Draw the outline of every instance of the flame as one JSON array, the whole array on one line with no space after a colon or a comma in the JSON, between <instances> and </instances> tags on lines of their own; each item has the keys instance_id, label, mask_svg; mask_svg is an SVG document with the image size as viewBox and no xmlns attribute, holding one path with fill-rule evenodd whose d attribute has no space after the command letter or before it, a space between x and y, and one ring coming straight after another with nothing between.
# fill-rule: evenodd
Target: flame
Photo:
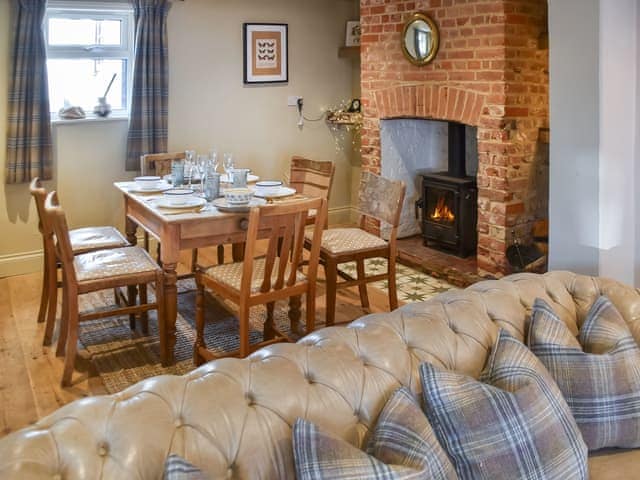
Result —
<instances>
[{"instance_id":1,"label":"flame","mask_svg":"<svg viewBox=\"0 0 640 480\"><path fill-rule=\"evenodd\" d=\"M449 207L446 203L444 196L440 196L438 200L436 207L434 211L430 216L431 220L452 222L455 220L455 216Z\"/></svg>"}]
</instances>

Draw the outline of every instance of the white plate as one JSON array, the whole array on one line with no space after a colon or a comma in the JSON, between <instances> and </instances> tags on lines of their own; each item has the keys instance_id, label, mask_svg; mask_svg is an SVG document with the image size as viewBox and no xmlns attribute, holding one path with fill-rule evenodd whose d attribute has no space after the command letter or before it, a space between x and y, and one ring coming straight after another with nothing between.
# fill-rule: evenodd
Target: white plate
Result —
<instances>
[{"instance_id":1,"label":"white plate","mask_svg":"<svg viewBox=\"0 0 640 480\"><path fill-rule=\"evenodd\" d=\"M295 189L288 187L280 187L277 191L275 189L267 194L259 191L257 188L254 193L254 196L264 198L280 198L294 195L297 193Z\"/></svg>"},{"instance_id":2,"label":"white plate","mask_svg":"<svg viewBox=\"0 0 640 480\"><path fill-rule=\"evenodd\" d=\"M256 175L250 174L248 174L247 181L249 183L253 183L258 181L260 177ZM231 183L231 181L227 175L228 174L222 174L219 180L223 183Z\"/></svg>"},{"instance_id":3,"label":"white plate","mask_svg":"<svg viewBox=\"0 0 640 480\"><path fill-rule=\"evenodd\" d=\"M266 200L259 198L254 198L247 204L241 205L233 204L229 204L224 197L213 200L212 204L219 210L225 212L248 212L252 207L266 204Z\"/></svg>"},{"instance_id":4,"label":"white plate","mask_svg":"<svg viewBox=\"0 0 640 480\"><path fill-rule=\"evenodd\" d=\"M191 198L185 199L184 203L176 204L171 202L171 199L167 198L160 198L156 200L155 205L157 207L169 209L185 209L198 207L206 205L206 201L204 198L194 197Z\"/></svg>"},{"instance_id":5,"label":"white plate","mask_svg":"<svg viewBox=\"0 0 640 480\"><path fill-rule=\"evenodd\" d=\"M151 187L144 188L133 182L132 182L131 186L128 187L128 191L134 193L153 193L162 192L171 189L172 187L169 183L164 183Z\"/></svg>"}]
</instances>

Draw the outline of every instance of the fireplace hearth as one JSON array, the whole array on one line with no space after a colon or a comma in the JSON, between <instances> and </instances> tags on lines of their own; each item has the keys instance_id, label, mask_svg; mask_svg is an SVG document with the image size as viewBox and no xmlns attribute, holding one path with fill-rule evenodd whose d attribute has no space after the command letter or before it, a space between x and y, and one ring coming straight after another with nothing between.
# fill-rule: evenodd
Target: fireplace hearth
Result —
<instances>
[{"instance_id":1,"label":"fireplace hearth","mask_svg":"<svg viewBox=\"0 0 640 480\"><path fill-rule=\"evenodd\" d=\"M448 168L446 172L422 173L422 197L416 203L416 216L419 208L423 211L421 224L424 245L452 253L463 258L476 253L477 241L477 189L475 177L466 176L465 161L465 125L454 122L448 122Z\"/></svg>"}]
</instances>

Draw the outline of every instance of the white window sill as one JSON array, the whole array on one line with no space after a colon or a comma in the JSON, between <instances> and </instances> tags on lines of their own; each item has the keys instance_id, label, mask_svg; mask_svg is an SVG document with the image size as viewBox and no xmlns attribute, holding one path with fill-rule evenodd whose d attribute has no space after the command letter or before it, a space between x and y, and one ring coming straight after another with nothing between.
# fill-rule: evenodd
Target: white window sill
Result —
<instances>
[{"instance_id":1,"label":"white window sill","mask_svg":"<svg viewBox=\"0 0 640 480\"><path fill-rule=\"evenodd\" d=\"M128 121L129 118L127 113L119 113L115 112L106 117L101 117L91 113L84 118L78 119L65 119L61 118L55 113L51 113L51 125L69 125L76 124L97 123L101 123L123 121Z\"/></svg>"}]
</instances>

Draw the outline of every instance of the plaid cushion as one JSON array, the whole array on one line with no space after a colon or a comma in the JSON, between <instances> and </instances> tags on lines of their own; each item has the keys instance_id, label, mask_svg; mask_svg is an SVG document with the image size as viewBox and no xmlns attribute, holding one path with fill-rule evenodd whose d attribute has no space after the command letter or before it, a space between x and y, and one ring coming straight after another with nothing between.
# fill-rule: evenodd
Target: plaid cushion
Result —
<instances>
[{"instance_id":1,"label":"plaid cushion","mask_svg":"<svg viewBox=\"0 0 640 480\"><path fill-rule=\"evenodd\" d=\"M368 446L368 454L337 437L321 431L313 424L302 419L297 420L293 429L293 442L296 473L298 480L309 479L354 479L358 478L379 479L453 479L457 478L454 468L440 445L430 425L410 391L403 387L395 392L385 406L379 417Z\"/></svg>"},{"instance_id":2,"label":"plaid cushion","mask_svg":"<svg viewBox=\"0 0 640 480\"><path fill-rule=\"evenodd\" d=\"M467 376L440 369L428 363L423 364L420 368L427 415L441 443L452 458L460 479L587 479L587 449L569 409L558 388L540 361L520 342L501 329L495 345L479 381Z\"/></svg>"},{"instance_id":3,"label":"plaid cushion","mask_svg":"<svg viewBox=\"0 0 640 480\"><path fill-rule=\"evenodd\" d=\"M571 409L585 441L591 451L606 447L623 447L630 448L640 446L640 351L624 320L610 301L605 297L599 297L591 308L580 330L578 340L573 338L568 328L547 303L539 298L534 302L528 340L530 348L546 366L558 385Z\"/></svg>"},{"instance_id":4,"label":"plaid cushion","mask_svg":"<svg viewBox=\"0 0 640 480\"><path fill-rule=\"evenodd\" d=\"M173 454L166 458L164 473L164 480L206 480L206 477L201 470L191 464L178 455Z\"/></svg>"}]
</instances>

